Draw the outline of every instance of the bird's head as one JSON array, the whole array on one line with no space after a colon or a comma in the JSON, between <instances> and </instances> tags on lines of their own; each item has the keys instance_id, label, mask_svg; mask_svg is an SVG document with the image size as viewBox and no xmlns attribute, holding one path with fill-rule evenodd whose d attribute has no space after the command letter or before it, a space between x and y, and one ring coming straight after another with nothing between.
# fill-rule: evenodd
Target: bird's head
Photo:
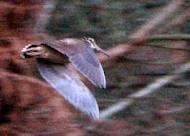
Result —
<instances>
[{"instance_id":1,"label":"bird's head","mask_svg":"<svg viewBox=\"0 0 190 136\"><path fill-rule=\"evenodd\" d=\"M26 45L21 51L21 54L20 54L22 58L28 58L39 57L42 53L43 55L43 49L41 45L31 44Z\"/></svg>"},{"instance_id":2,"label":"bird's head","mask_svg":"<svg viewBox=\"0 0 190 136\"><path fill-rule=\"evenodd\" d=\"M111 56L107 53L105 52L107 51L105 51L98 46L93 38L86 38L85 36L85 40L90 43L90 47L95 50L102 53L108 57L109 57Z\"/></svg>"}]
</instances>

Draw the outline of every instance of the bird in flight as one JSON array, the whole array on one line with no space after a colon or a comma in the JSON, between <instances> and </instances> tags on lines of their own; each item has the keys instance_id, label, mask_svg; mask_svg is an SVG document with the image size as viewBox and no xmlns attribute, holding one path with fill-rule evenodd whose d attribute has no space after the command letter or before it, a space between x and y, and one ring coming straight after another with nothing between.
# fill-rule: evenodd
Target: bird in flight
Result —
<instances>
[{"instance_id":1,"label":"bird in flight","mask_svg":"<svg viewBox=\"0 0 190 136\"><path fill-rule=\"evenodd\" d=\"M24 58L35 58L37 62L39 72L44 79L61 95L70 103L75 107L89 116L94 119L99 119L99 110L98 105L95 98L91 92L80 79L80 77L77 72L81 73L84 76L93 84L98 87L102 88L106 88L106 81L104 72L101 64L96 56L94 50L104 53L106 56L110 56L106 52L97 45L93 38L78 39L72 38L65 38L61 40L47 41L35 44L30 44L24 47L21 51L21 56ZM71 69L70 63L73 65ZM73 69L74 66L74 71Z\"/></svg>"}]
</instances>

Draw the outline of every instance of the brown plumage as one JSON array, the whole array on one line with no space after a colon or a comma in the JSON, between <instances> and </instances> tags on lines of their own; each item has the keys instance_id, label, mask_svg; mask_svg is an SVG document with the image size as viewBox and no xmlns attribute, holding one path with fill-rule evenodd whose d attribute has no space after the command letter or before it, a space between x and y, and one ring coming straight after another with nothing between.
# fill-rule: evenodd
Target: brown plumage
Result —
<instances>
[{"instance_id":1,"label":"brown plumage","mask_svg":"<svg viewBox=\"0 0 190 136\"><path fill-rule=\"evenodd\" d=\"M67 65L71 62L74 67L78 71L91 81L95 86L102 88L106 88L106 82L104 72L102 67L93 50L94 49L102 52L107 55L103 50L96 45L95 41L91 38L83 39L66 38L62 40L43 42L37 45L31 44L22 49L21 54L24 58L30 58L34 57L37 59L39 71L43 78L49 83L67 100L77 108L82 111L94 118L99 118L99 111L97 103L94 97L86 86L81 82L79 77L77 73L69 68Z\"/></svg>"}]
</instances>

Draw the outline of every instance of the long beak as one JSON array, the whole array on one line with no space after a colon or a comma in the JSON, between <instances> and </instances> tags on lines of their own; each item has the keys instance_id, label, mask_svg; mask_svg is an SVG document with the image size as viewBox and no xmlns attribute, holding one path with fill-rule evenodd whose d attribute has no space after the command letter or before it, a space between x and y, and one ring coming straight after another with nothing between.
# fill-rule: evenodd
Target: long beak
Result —
<instances>
[{"instance_id":1,"label":"long beak","mask_svg":"<svg viewBox=\"0 0 190 136\"><path fill-rule=\"evenodd\" d=\"M111 57L107 52L100 48L98 48L98 51L104 54L105 56L110 57Z\"/></svg>"}]
</instances>

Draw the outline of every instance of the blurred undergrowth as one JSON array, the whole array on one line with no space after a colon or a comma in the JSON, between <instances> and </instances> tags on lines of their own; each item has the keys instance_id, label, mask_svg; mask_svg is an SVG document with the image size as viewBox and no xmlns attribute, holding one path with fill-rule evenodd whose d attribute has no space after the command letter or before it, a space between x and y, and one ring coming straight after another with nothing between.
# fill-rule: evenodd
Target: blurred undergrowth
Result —
<instances>
[{"instance_id":1,"label":"blurred undergrowth","mask_svg":"<svg viewBox=\"0 0 190 136\"><path fill-rule=\"evenodd\" d=\"M86 0L86 2L80 0L78 1L67 1L57 0L57 4L52 17L47 28L49 34L58 37L83 37L85 36L94 37L102 47L108 48L115 44L127 41L128 34L135 30L141 24L145 22L162 6L168 3L168 0L160 0L156 2L150 0L146 1L140 0L135 1L129 0L128 1L118 0L117 1L113 0L106 1L102 0Z\"/></svg>"},{"instance_id":2,"label":"blurred undergrowth","mask_svg":"<svg viewBox=\"0 0 190 136\"><path fill-rule=\"evenodd\" d=\"M180 23L181 19L175 21L181 25L171 25L175 24L174 18L189 12L190 2L189 0L184 0L182 6L167 19L167 21L162 22L160 26L154 29L155 32L150 32L149 39L137 45L131 44L131 46L138 46L134 50L119 57L115 60L107 62L112 64L109 68L104 64L107 81L107 88L95 91L95 94L101 110L102 110L119 101L127 99L129 95L134 93L148 85L158 78L167 75L173 75L172 71L176 69L184 63L189 62L190 56L189 52L190 36L190 20L188 15L186 21ZM85 37L94 37L101 48L109 49L112 47L117 47L118 44L129 42L131 34L140 29L140 27L161 12L162 8L173 2L172 0L87 0L84 1L80 0L55 0L56 4L46 27L47 34L58 39L66 37L76 37L80 38ZM189 130L190 118L189 101L190 103L190 89L189 70L188 72L181 74L179 78L159 88L159 91L156 92L149 96L138 98L127 108L111 117L114 121L122 120L126 124L131 124L131 128L124 128L125 131L133 131L132 135L184 135L186 136L190 134ZM33 24L28 21L24 21L29 14L23 15L24 17L13 18L15 7L11 5L14 1L9 0L11 6L7 9L8 13L0 12L4 13L3 16L2 22L6 24L3 18L7 15L9 20L17 20L8 23L15 32L26 25L33 26ZM12 69L4 68L21 74L23 68L17 69L13 69L21 65L11 61L7 61L8 56L6 51L5 64L1 63L2 66L8 64ZM8 47L10 43L4 40L0 40L0 46L4 45ZM106 133L103 128L100 128L95 131L101 131ZM11 52L9 57L14 55L15 52ZM16 13L20 14L24 12L18 12L20 7L19 7ZM123 133L116 130L116 132L121 134ZM16 27L17 25L22 27ZM27 68L30 70L33 68Z\"/></svg>"},{"instance_id":3,"label":"blurred undergrowth","mask_svg":"<svg viewBox=\"0 0 190 136\"><path fill-rule=\"evenodd\" d=\"M171 0L160 0L156 1L152 0L136 0L134 1L130 0L126 1L120 0L110 0L106 1L100 0L73 1L61 0L57 0L56 6L47 28L49 34L56 37L83 37L87 36L95 38L100 46L104 48L109 48L116 44L126 42L130 33L137 29L141 25L149 20L154 14L158 13L162 6L167 5ZM187 61L189 54L189 47L179 45L171 41L165 40L156 40L148 43L144 47L140 47L134 52L120 58L119 62L110 69L105 70L108 81L108 87L106 91L104 90L97 91L96 95L100 104L100 108L104 108L120 99L125 98L136 90L143 87L158 77L166 74L180 64ZM120 117L126 116L130 113L135 116L141 113L152 115L146 107L153 108L154 112L154 105L160 106L166 101L175 106L180 99L186 100L178 89L171 82L171 85L162 88L159 93L155 94L158 100L152 105L148 104L153 102L155 99L143 100L143 103L138 101L129 109L119 113ZM186 33L186 34L190 33L190 23L188 20L182 27L169 29L165 34ZM190 6L187 0L182 9L178 10L178 15ZM171 97L179 97L176 101L170 100ZM187 87L182 87L179 89L187 89ZM166 93L171 91L171 94ZM175 58L176 55L179 59ZM136 109L135 111L132 107Z\"/></svg>"}]
</instances>

